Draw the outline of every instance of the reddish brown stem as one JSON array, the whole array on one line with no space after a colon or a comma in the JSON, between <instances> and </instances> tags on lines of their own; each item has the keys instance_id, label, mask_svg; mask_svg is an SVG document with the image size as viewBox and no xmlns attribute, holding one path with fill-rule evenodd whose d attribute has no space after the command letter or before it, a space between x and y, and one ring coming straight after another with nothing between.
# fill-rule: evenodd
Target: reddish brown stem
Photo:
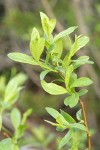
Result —
<instances>
[{"instance_id":1,"label":"reddish brown stem","mask_svg":"<svg viewBox=\"0 0 100 150\"><path fill-rule=\"evenodd\" d=\"M87 122L86 114L83 101L80 99L79 100L82 110L83 117L84 121L84 124L86 128L87 135L88 143L88 149L91 150L91 142L90 135Z\"/></svg>"}]
</instances>

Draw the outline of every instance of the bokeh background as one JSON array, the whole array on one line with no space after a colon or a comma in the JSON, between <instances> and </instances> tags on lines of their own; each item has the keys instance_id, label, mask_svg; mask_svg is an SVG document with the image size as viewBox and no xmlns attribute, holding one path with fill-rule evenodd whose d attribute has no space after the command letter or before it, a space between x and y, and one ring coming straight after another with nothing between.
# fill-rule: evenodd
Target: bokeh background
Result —
<instances>
[{"instance_id":1,"label":"bokeh background","mask_svg":"<svg viewBox=\"0 0 100 150\"><path fill-rule=\"evenodd\" d=\"M81 55L86 54L84 55L89 55L91 60L94 61L94 65L85 65L78 69L77 72L79 76L89 76L95 83L88 88L89 91L87 95L83 97L86 109L88 123L93 135L92 138L92 145L94 150L100 150L100 79L99 81L100 75L100 1L98 0L37 0L0 0L0 75L5 76L7 81L18 73L21 72L26 74L28 78L24 85L26 87L22 91L19 99L16 105L20 110L22 112L31 107L33 109L33 113L28 121L30 127L33 131L33 136L30 140L35 142L36 147L39 147L44 150L46 149L57 150L57 144L60 138L64 134L58 134L53 127L47 125L44 121L44 119L51 119L47 114L44 107L49 106L55 108L59 110L60 108L68 112L74 117L78 107L71 110L64 106L63 102L64 96L52 96L43 91L40 84L39 78L39 74L42 70L40 68L36 67L13 62L7 56L8 52L13 52L15 51L30 54L29 49L30 36L33 26L37 27L41 35L43 35L43 31L41 29L41 24L39 12L41 11L47 14L49 17L57 19L57 24L54 33L57 33L71 26L78 26L78 28L75 32L77 35L84 34L90 37L90 41L88 45L83 49L76 54L76 58ZM64 42L64 49L65 53L68 50L69 46L67 39L64 39L63 44ZM23 144L29 145L29 141L26 139ZM53 74L47 76L48 79L53 78ZM74 39L74 34L72 34L71 38Z\"/></svg>"}]
</instances>

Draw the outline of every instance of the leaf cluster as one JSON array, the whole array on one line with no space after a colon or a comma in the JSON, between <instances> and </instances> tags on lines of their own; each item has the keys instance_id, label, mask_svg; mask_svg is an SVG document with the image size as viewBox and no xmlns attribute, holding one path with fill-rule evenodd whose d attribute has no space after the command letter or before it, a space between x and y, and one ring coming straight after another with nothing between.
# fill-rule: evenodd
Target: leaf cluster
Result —
<instances>
[{"instance_id":1,"label":"leaf cluster","mask_svg":"<svg viewBox=\"0 0 100 150\"><path fill-rule=\"evenodd\" d=\"M84 90L76 91L76 88L86 86L92 84L92 80L86 77L82 77L78 78L76 73L75 72L76 69L82 65L87 64L93 64L93 62L89 60L89 56L82 56L74 60L73 57L76 53L78 51L82 48L89 42L89 38L87 36L81 35L79 36L75 35L75 39L74 43L70 42L72 43L69 50L63 59L63 56L62 58L63 48L63 38L66 36L71 40L69 36L77 27L78 26L71 27L55 35L52 33L54 29L56 24L56 20L54 19L49 19L47 15L41 12L40 14L42 26L44 33L43 37L40 37L40 35L37 29L33 28L31 35L30 46L30 50L31 56L29 56L25 54L20 53L16 53L16 52L8 54L8 57L15 61L29 64L33 65L37 65L41 67L43 70L40 74L40 78L42 87L46 92L52 95L58 95L65 94L69 95L65 98L64 103L67 106L71 107L71 108L76 106L79 100L80 96L81 96L87 93L87 90ZM64 131L65 129L69 129L68 133L65 136L61 141L59 145L59 148L63 147L71 138L73 136L74 130L78 128L78 129L86 131L85 127L82 123L84 122L80 121L78 124L69 114L61 110L61 112L60 113L52 108L46 108L47 112L56 120L56 124L49 121L46 121L54 126L56 126L57 131ZM53 83L53 81L49 83L44 80L45 76L50 72L52 72L59 75L59 79L54 79L64 83L66 85L63 87L55 83ZM42 55L45 51L46 56L43 60Z\"/></svg>"},{"instance_id":2,"label":"leaf cluster","mask_svg":"<svg viewBox=\"0 0 100 150\"><path fill-rule=\"evenodd\" d=\"M26 111L23 115L23 117L21 117L21 114L18 109L14 108L13 109L12 108L15 103L18 99L20 92L21 89L23 88L22 85L25 81L27 78L26 74L20 73L18 74L11 79L7 84L6 86L6 80L4 76L1 76L0 79L1 87L3 88L0 88L0 130L3 129L2 117L4 112L7 112L5 111L12 109L12 111L11 110L10 116L12 124L14 128L14 135L11 137L3 139L5 140L0 141L0 149L4 150L8 149L6 150L19 150L19 148L18 143L21 138L24 134L25 131L27 127L26 125L26 121L27 117L31 114L32 110L30 109ZM5 128L4 129L5 131Z\"/></svg>"}]
</instances>

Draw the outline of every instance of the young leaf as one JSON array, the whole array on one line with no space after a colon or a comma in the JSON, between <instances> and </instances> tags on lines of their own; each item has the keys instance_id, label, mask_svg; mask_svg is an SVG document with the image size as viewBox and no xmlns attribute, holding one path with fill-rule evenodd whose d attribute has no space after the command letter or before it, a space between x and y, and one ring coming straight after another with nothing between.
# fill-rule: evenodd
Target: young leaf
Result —
<instances>
[{"instance_id":1,"label":"young leaf","mask_svg":"<svg viewBox=\"0 0 100 150\"><path fill-rule=\"evenodd\" d=\"M30 44L30 50L33 57L36 61L39 61L41 55L44 49L45 42L44 38L39 38L39 39L35 41L31 41Z\"/></svg>"},{"instance_id":2,"label":"young leaf","mask_svg":"<svg viewBox=\"0 0 100 150\"><path fill-rule=\"evenodd\" d=\"M28 116L32 113L32 109L28 109L23 115L22 122L21 120L21 125L24 125Z\"/></svg>"},{"instance_id":3,"label":"young leaf","mask_svg":"<svg viewBox=\"0 0 100 150\"><path fill-rule=\"evenodd\" d=\"M63 127L63 124L61 115L60 115L56 118L56 122L60 124L58 125L61 127Z\"/></svg>"},{"instance_id":4,"label":"young leaf","mask_svg":"<svg viewBox=\"0 0 100 150\"><path fill-rule=\"evenodd\" d=\"M55 42L55 46L53 50L53 54L56 54L56 57L59 58L60 58L62 54L63 48L62 40L59 40Z\"/></svg>"},{"instance_id":5,"label":"young leaf","mask_svg":"<svg viewBox=\"0 0 100 150\"><path fill-rule=\"evenodd\" d=\"M11 112L11 120L15 130L18 129L19 126L21 122L21 115L18 109L14 108Z\"/></svg>"},{"instance_id":6,"label":"young leaf","mask_svg":"<svg viewBox=\"0 0 100 150\"><path fill-rule=\"evenodd\" d=\"M78 59L74 60L72 60L72 62L76 62L87 61L89 60L89 56L80 56Z\"/></svg>"},{"instance_id":7,"label":"young leaf","mask_svg":"<svg viewBox=\"0 0 100 150\"><path fill-rule=\"evenodd\" d=\"M14 145L11 138L7 138L1 141L0 142L0 150L15 150L14 147Z\"/></svg>"},{"instance_id":8,"label":"young leaf","mask_svg":"<svg viewBox=\"0 0 100 150\"><path fill-rule=\"evenodd\" d=\"M69 65L71 62L70 56L70 52L69 50L66 56L65 56L62 62L62 66L66 71L66 69Z\"/></svg>"},{"instance_id":9,"label":"young leaf","mask_svg":"<svg viewBox=\"0 0 100 150\"><path fill-rule=\"evenodd\" d=\"M25 63L32 65L38 65L32 57L22 53L14 52L13 53L9 53L8 56L9 58L15 61Z\"/></svg>"},{"instance_id":10,"label":"young leaf","mask_svg":"<svg viewBox=\"0 0 100 150\"><path fill-rule=\"evenodd\" d=\"M73 66L71 65L67 68L66 73L65 80L66 88L69 88L68 84L69 86L69 81L72 73L73 71Z\"/></svg>"},{"instance_id":11,"label":"young leaf","mask_svg":"<svg viewBox=\"0 0 100 150\"><path fill-rule=\"evenodd\" d=\"M7 85L6 88L4 96L4 101L6 102L11 101L15 99L16 99L16 98L19 93L18 87L18 83L16 79L17 78L14 78L10 80Z\"/></svg>"},{"instance_id":12,"label":"young leaf","mask_svg":"<svg viewBox=\"0 0 100 150\"><path fill-rule=\"evenodd\" d=\"M63 125L67 125L65 126L69 125L69 124L61 114L56 110L52 108L48 107L46 107L46 110L52 117L56 119L57 122L58 120L57 121L58 116L59 118L61 122L59 122Z\"/></svg>"},{"instance_id":13,"label":"young leaf","mask_svg":"<svg viewBox=\"0 0 100 150\"><path fill-rule=\"evenodd\" d=\"M79 96L85 95L88 91L88 90L83 89L78 92Z\"/></svg>"},{"instance_id":14,"label":"young leaf","mask_svg":"<svg viewBox=\"0 0 100 150\"><path fill-rule=\"evenodd\" d=\"M21 72L17 74L14 78L18 83L18 86L22 86L20 85L24 84L24 82L28 79L27 75Z\"/></svg>"},{"instance_id":15,"label":"young leaf","mask_svg":"<svg viewBox=\"0 0 100 150\"><path fill-rule=\"evenodd\" d=\"M80 109L76 114L77 119L80 121L82 120L82 110Z\"/></svg>"},{"instance_id":16,"label":"young leaf","mask_svg":"<svg viewBox=\"0 0 100 150\"><path fill-rule=\"evenodd\" d=\"M67 93L67 90L61 86L58 85L53 83L48 83L43 80L42 79L41 84L44 90L48 93L52 95L58 95Z\"/></svg>"},{"instance_id":17,"label":"young leaf","mask_svg":"<svg viewBox=\"0 0 100 150\"><path fill-rule=\"evenodd\" d=\"M50 19L45 15L47 14L45 14L41 12L40 11L40 15L43 29L47 37L50 38L50 35L54 29L56 24L56 19Z\"/></svg>"},{"instance_id":18,"label":"young leaf","mask_svg":"<svg viewBox=\"0 0 100 150\"><path fill-rule=\"evenodd\" d=\"M67 134L63 137L59 144L59 149L63 147L63 146L67 144L72 137L73 135L73 131L71 130L69 130Z\"/></svg>"},{"instance_id":19,"label":"young leaf","mask_svg":"<svg viewBox=\"0 0 100 150\"><path fill-rule=\"evenodd\" d=\"M81 36L83 37L79 37L78 40L78 49L76 50L78 50L86 45L89 41L89 37L85 36Z\"/></svg>"},{"instance_id":20,"label":"young leaf","mask_svg":"<svg viewBox=\"0 0 100 150\"><path fill-rule=\"evenodd\" d=\"M40 37L38 30L35 28L33 28L31 35L31 41L35 41L41 38Z\"/></svg>"},{"instance_id":21,"label":"young leaf","mask_svg":"<svg viewBox=\"0 0 100 150\"><path fill-rule=\"evenodd\" d=\"M67 107L69 105L71 108L77 105L79 98L79 94L77 93L73 93L72 95L68 97L64 100L64 103Z\"/></svg>"},{"instance_id":22,"label":"young leaf","mask_svg":"<svg viewBox=\"0 0 100 150\"><path fill-rule=\"evenodd\" d=\"M74 69L76 69L82 65L87 64L93 64L95 62L91 61L77 61L79 62L74 62L73 65Z\"/></svg>"},{"instance_id":23,"label":"young leaf","mask_svg":"<svg viewBox=\"0 0 100 150\"><path fill-rule=\"evenodd\" d=\"M54 118L56 119L60 114L58 111L52 108L48 107L45 108L48 113Z\"/></svg>"},{"instance_id":24,"label":"young leaf","mask_svg":"<svg viewBox=\"0 0 100 150\"><path fill-rule=\"evenodd\" d=\"M71 84L77 79L77 75L74 73L72 73L72 74L69 81L69 88Z\"/></svg>"},{"instance_id":25,"label":"young leaf","mask_svg":"<svg viewBox=\"0 0 100 150\"><path fill-rule=\"evenodd\" d=\"M40 80L43 80L45 77L50 71L48 70L44 70L46 71L42 71L40 74Z\"/></svg>"},{"instance_id":26,"label":"young leaf","mask_svg":"<svg viewBox=\"0 0 100 150\"><path fill-rule=\"evenodd\" d=\"M77 93L73 93L72 95L67 97L64 101L64 103L67 107L69 105L71 108L77 105L79 98L79 94Z\"/></svg>"},{"instance_id":27,"label":"young leaf","mask_svg":"<svg viewBox=\"0 0 100 150\"><path fill-rule=\"evenodd\" d=\"M27 129L27 125L20 125L18 129L16 131L14 137L16 140L20 139L24 134L25 130Z\"/></svg>"},{"instance_id":28,"label":"young leaf","mask_svg":"<svg viewBox=\"0 0 100 150\"><path fill-rule=\"evenodd\" d=\"M70 87L73 88L71 87L76 87L87 86L93 83L93 81L86 77L82 77L78 79L73 82Z\"/></svg>"},{"instance_id":29,"label":"young leaf","mask_svg":"<svg viewBox=\"0 0 100 150\"><path fill-rule=\"evenodd\" d=\"M74 93L72 96L72 97L71 101L69 105L71 108L77 105L79 98L79 94L78 93Z\"/></svg>"},{"instance_id":30,"label":"young leaf","mask_svg":"<svg viewBox=\"0 0 100 150\"><path fill-rule=\"evenodd\" d=\"M61 115L64 117L67 122L71 123L75 123L76 121L67 113L62 110L59 111L61 111Z\"/></svg>"},{"instance_id":31,"label":"young leaf","mask_svg":"<svg viewBox=\"0 0 100 150\"><path fill-rule=\"evenodd\" d=\"M69 105L71 100L71 96L67 96L69 97L65 98L64 103L67 107Z\"/></svg>"},{"instance_id":32,"label":"young leaf","mask_svg":"<svg viewBox=\"0 0 100 150\"><path fill-rule=\"evenodd\" d=\"M87 56L82 56L80 57L76 60L72 60L74 68L75 69L84 64L93 64L93 62L92 61L88 61L89 59L89 57Z\"/></svg>"},{"instance_id":33,"label":"young leaf","mask_svg":"<svg viewBox=\"0 0 100 150\"><path fill-rule=\"evenodd\" d=\"M80 37L76 37L75 41L71 47L70 51L69 52L69 59L81 48L85 46L89 41L89 38L86 36L78 36Z\"/></svg>"},{"instance_id":34,"label":"young leaf","mask_svg":"<svg viewBox=\"0 0 100 150\"><path fill-rule=\"evenodd\" d=\"M77 27L76 25L75 27L71 27L66 30L63 31L56 35L53 40L52 43L56 43L55 42L63 37L64 37L72 33Z\"/></svg>"},{"instance_id":35,"label":"young leaf","mask_svg":"<svg viewBox=\"0 0 100 150\"><path fill-rule=\"evenodd\" d=\"M71 124L72 129L73 128L77 128L81 130L86 131L86 127L82 124L78 123L75 123Z\"/></svg>"}]
</instances>

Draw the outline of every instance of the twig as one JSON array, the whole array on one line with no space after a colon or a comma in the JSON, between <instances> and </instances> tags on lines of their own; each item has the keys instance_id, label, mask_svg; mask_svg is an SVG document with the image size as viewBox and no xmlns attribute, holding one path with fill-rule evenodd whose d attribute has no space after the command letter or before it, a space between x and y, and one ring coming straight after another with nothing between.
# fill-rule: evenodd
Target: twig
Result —
<instances>
[{"instance_id":1,"label":"twig","mask_svg":"<svg viewBox=\"0 0 100 150\"><path fill-rule=\"evenodd\" d=\"M2 134L6 137L10 137L8 138L12 137L12 135L8 129L3 126L2 125L2 130L3 130Z\"/></svg>"},{"instance_id":2,"label":"twig","mask_svg":"<svg viewBox=\"0 0 100 150\"><path fill-rule=\"evenodd\" d=\"M84 121L84 124L86 128L87 135L88 141L88 149L91 150L91 142L90 135L87 122L86 114L83 101L80 99L79 100L82 110L83 117Z\"/></svg>"}]
</instances>

